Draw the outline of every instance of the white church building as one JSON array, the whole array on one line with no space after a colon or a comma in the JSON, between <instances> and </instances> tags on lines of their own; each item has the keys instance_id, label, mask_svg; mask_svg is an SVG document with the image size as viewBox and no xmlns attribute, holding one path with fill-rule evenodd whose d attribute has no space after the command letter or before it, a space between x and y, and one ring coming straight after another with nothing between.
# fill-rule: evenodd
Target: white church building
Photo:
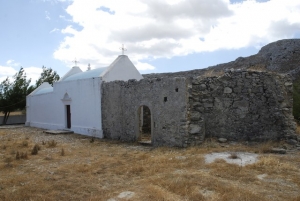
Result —
<instances>
[{"instance_id":1,"label":"white church building","mask_svg":"<svg viewBox=\"0 0 300 201\"><path fill-rule=\"evenodd\" d=\"M130 79L134 79L139 80L144 78L142 76L126 55L119 55L110 66L103 68L98 68L84 72L78 67L76 65L57 82L53 84L53 88L49 83L44 83L27 96L26 101L26 126L30 126L35 127L54 130L61 129L70 129L76 133L91 136L103 138L101 108L101 88L102 82L108 82L118 80L126 81Z\"/></svg>"}]
</instances>

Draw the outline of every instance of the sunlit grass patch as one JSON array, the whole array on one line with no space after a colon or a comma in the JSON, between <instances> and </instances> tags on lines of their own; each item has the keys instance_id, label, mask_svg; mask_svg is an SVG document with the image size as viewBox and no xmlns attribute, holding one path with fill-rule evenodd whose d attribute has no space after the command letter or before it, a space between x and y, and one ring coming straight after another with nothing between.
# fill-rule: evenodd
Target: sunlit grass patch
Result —
<instances>
[{"instance_id":1,"label":"sunlit grass patch","mask_svg":"<svg viewBox=\"0 0 300 201\"><path fill-rule=\"evenodd\" d=\"M94 139L93 143L89 142L91 138L74 134L53 136L42 133L40 129L26 128L11 130L2 130L0 145L0 200L107 200L111 199L126 200L118 197L123 192L135 192L130 200L136 201L143 200L147 201L156 200L184 201L197 200L272 200L273 196L278 200L289 200L298 199L300 182L298 184L300 158L299 154L282 156L261 154L259 160L254 164L245 166L229 164L223 160L216 160L210 164L205 164L205 155L217 152L226 152L232 155L237 154L237 158L230 159L239 161L239 153L243 151L263 153L257 150L263 148L259 146L245 146L239 143L235 144L227 143L226 147L214 142L214 147L205 145L185 149L164 147L158 148L141 146L135 143L124 143L102 139ZM284 182L291 185L280 185L282 191L278 191L279 184L275 182L271 185L267 182L258 178L262 174L268 175L266 179L280 178ZM35 144L41 146L37 155L29 155ZM20 153L29 153L28 160L22 160ZM53 142L57 145L49 148L48 142ZM28 142L28 146L21 145L24 139Z\"/></svg>"}]
</instances>

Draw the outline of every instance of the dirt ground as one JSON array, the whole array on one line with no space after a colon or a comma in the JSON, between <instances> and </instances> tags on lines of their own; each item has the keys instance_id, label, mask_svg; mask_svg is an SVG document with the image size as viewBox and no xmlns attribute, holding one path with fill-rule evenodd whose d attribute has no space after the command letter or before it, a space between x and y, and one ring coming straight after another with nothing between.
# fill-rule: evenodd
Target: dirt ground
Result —
<instances>
[{"instance_id":1,"label":"dirt ground","mask_svg":"<svg viewBox=\"0 0 300 201\"><path fill-rule=\"evenodd\" d=\"M187 200L273 200L289 200L300 201L300 151L295 147L285 144L285 142L257 144L235 143L230 142L221 144L212 139L207 140L202 146L183 149L175 148L158 148L114 141L96 139L74 134L53 135L44 133L42 129L24 127L0 128L0 200L94 200L117 201L130 200L139 201L162 200L166 201ZM238 164L230 164L219 158L211 163L205 163L205 156L210 153L226 152L231 154L232 159L240 160L237 153L257 153L258 157L255 163L242 166ZM287 149L287 153L282 155L267 153L272 147L283 147Z\"/></svg>"},{"instance_id":2,"label":"dirt ground","mask_svg":"<svg viewBox=\"0 0 300 201\"><path fill-rule=\"evenodd\" d=\"M19 115L23 115L25 113L21 111L13 111L15 112L11 112L10 115L11 116ZM0 116L4 116L4 113L0 112Z\"/></svg>"}]
</instances>

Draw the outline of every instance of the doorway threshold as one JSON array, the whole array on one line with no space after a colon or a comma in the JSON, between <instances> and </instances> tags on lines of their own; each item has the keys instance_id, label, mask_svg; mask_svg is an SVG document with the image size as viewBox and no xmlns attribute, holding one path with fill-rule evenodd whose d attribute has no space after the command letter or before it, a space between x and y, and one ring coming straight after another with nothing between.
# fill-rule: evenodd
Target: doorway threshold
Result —
<instances>
[{"instance_id":1,"label":"doorway threshold","mask_svg":"<svg viewBox=\"0 0 300 201\"><path fill-rule=\"evenodd\" d=\"M146 140L148 141L145 140L143 141L138 141L139 144L147 146L152 146L152 144L150 140Z\"/></svg>"},{"instance_id":2,"label":"doorway threshold","mask_svg":"<svg viewBox=\"0 0 300 201\"><path fill-rule=\"evenodd\" d=\"M44 132L44 133L57 135L60 134L70 134L74 133L74 131L68 130L46 130L42 132Z\"/></svg>"}]
</instances>

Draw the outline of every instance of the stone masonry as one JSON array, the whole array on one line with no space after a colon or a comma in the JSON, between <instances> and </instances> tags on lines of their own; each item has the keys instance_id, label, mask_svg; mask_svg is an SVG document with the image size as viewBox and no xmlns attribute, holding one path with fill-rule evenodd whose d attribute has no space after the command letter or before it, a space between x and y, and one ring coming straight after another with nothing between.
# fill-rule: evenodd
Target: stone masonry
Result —
<instances>
[{"instance_id":1,"label":"stone masonry","mask_svg":"<svg viewBox=\"0 0 300 201\"><path fill-rule=\"evenodd\" d=\"M153 146L172 146L185 147L201 144L206 137L223 137L232 140L245 140L249 141L276 140L294 134L296 127L292 114L292 81L289 76L272 73L241 70L227 71L220 77L201 77L147 78L139 81L131 80L127 82L119 81L103 83L102 88L102 104L103 130L105 138L118 139L124 141L137 141L139 137L139 111L142 105L149 107L151 115L151 137Z\"/></svg>"},{"instance_id":2,"label":"stone masonry","mask_svg":"<svg viewBox=\"0 0 300 201\"><path fill-rule=\"evenodd\" d=\"M189 144L193 145L201 143L204 137L220 137L235 140L258 141L279 139L292 134L295 132L296 125L293 118L292 111L292 81L288 76L262 72L240 71L227 71L223 76L206 78L205 79L197 78L191 79L189 90L189 110L188 121L190 121L189 132L190 133Z\"/></svg>"},{"instance_id":3,"label":"stone masonry","mask_svg":"<svg viewBox=\"0 0 300 201\"><path fill-rule=\"evenodd\" d=\"M188 101L186 88L187 84L185 78L171 78L166 79L144 79L139 81L131 80L127 82L119 81L103 83L102 106L103 127L104 137L112 139L118 139L124 141L134 141L138 140L140 134L139 129L139 111L142 105L149 107L151 115L151 129L152 137L151 141L154 146L176 146L183 147L188 138L187 134L187 120L186 116L187 112L187 103Z\"/></svg>"}]
</instances>

